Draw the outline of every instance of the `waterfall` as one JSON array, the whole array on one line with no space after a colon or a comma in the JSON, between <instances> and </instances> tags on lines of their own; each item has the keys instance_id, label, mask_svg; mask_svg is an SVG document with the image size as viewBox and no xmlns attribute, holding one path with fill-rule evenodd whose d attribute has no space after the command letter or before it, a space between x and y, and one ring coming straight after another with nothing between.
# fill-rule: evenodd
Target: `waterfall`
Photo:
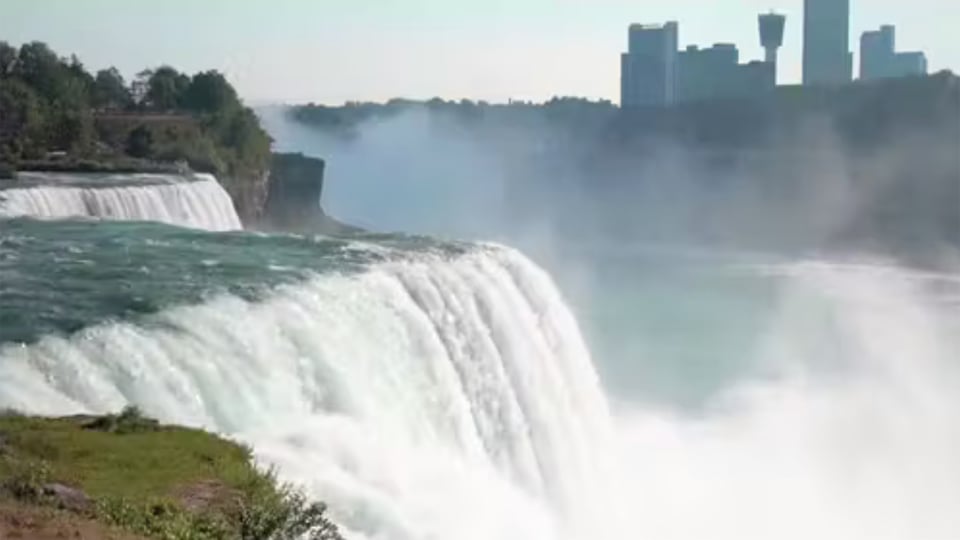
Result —
<instances>
[{"instance_id":1,"label":"waterfall","mask_svg":"<svg viewBox=\"0 0 960 540\"><path fill-rule=\"evenodd\" d=\"M195 180L189 181L170 175L112 175L108 184L99 179L96 186L93 182L83 182L83 177L67 175L43 175L26 173L20 176L30 184L26 187L17 187L0 190L0 217L34 217L42 219L89 218L112 220L154 221L182 226L217 231L243 229L229 196L212 175L197 175Z\"/></svg>"},{"instance_id":2,"label":"waterfall","mask_svg":"<svg viewBox=\"0 0 960 540\"><path fill-rule=\"evenodd\" d=\"M520 255L503 247L483 246L452 260L432 255L380 264L359 275L323 274L299 285L279 287L270 298L254 304L226 295L200 305L169 309L144 324L116 323L92 327L70 337L49 336L34 345L0 348L0 406L44 414L115 411L129 402L166 421L206 427L251 443L259 456L330 504L335 517L354 538L561 538L578 529L586 539L597 530L597 516L611 513L606 500L611 429L607 406L577 324L548 275Z\"/></svg>"},{"instance_id":3,"label":"waterfall","mask_svg":"<svg viewBox=\"0 0 960 540\"><path fill-rule=\"evenodd\" d=\"M30 228L57 225L24 221L0 245L0 293L21 307L68 319L70 334L49 333L28 341L0 343L0 408L47 415L114 412L131 403L165 422L203 427L251 445L258 460L330 506L331 515L351 540L809 540L954 540L960 530L960 428L955 418L960 406L960 277L891 267L816 262L735 269L734 305L686 282L631 300L626 323L658 315L672 302L690 302L700 309L723 309L753 340L728 352L724 341L658 320L659 328L715 352L748 355L757 367L732 381L702 409L692 410L652 401L618 402L612 415L576 322L549 275L513 250L491 245L449 244L403 237L337 242L256 235L194 265L137 265L145 251L98 239L128 235L130 227L105 222L74 233L37 235L62 269L80 268L81 281L30 270L46 260L33 255ZM149 242L150 256L188 260L223 237L191 232ZM150 291L150 315L103 308L103 302L127 300L110 293L121 279L135 296ZM192 283L202 274L208 294L166 296L152 289ZM272 282L260 275L290 264L319 270ZM630 361L682 362L666 348L651 348ZM232 280L245 271L245 279L272 286L245 296ZM626 295L623 282L610 281L610 294ZM17 309L0 314L19 324ZM108 262L121 253L126 261L115 267ZM704 374L684 365L691 380Z\"/></svg>"}]
</instances>

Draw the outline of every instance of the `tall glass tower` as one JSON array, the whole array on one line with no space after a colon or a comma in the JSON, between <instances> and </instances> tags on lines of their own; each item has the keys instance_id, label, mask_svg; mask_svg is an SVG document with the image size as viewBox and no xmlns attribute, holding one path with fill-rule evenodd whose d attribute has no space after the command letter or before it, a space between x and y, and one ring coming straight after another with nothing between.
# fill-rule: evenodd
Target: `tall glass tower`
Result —
<instances>
[{"instance_id":1,"label":"tall glass tower","mask_svg":"<svg viewBox=\"0 0 960 540\"><path fill-rule=\"evenodd\" d=\"M660 25L647 25L635 24L630 26L628 52L621 56L621 105L625 107L638 106L665 106L673 104L677 100L678 58L678 25L675 21Z\"/></svg>"},{"instance_id":2,"label":"tall glass tower","mask_svg":"<svg viewBox=\"0 0 960 540\"><path fill-rule=\"evenodd\" d=\"M805 85L833 85L849 83L852 79L852 54L850 50L850 0L805 0L804 11L803 80Z\"/></svg>"}]
</instances>

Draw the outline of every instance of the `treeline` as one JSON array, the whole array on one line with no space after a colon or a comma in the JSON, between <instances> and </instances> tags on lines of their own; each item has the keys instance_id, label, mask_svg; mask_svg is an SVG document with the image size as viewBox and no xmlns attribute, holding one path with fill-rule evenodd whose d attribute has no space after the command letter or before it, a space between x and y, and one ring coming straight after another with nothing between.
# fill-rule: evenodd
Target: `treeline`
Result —
<instances>
[{"instance_id":1,"label":"treeline","mask_svg":"<svg viewBox=\"0 0 960 540\"><path fill-rule=\"evenodd\" d=\"M885 137L901 134L908 129L930 131L932 125L955 131L960 98L960 79L949 71L930 76L855 82L849 85L830 87L786 86L763 98L715 100L687 103L672 107L619 108L610 102L567 97L556 97L543 103L517 101L501 104L465 100L449 101L436 98L426 101L395 99L383 103L349 102L341 106L327 106L313 103L293 108L288 112L295 121L331 133L352 135L362 123L390 119L413 109L426 110L434 117L511 126L537 123L552 128L555 133L567 133L613 145L632 144L639 139L670 142L697 147L739 148L763 146L773 137L806 129L812 121L822 121L850 146L873 146Z\"/></svg>"},{"instance_id":2,"label":"treeline","mask_svg":"<svg viewBox=\"0 0 960 540\"><path fill-rule=\"evenodd\" d=\"M0 41L0 160L16 167L57 160L83 164L88 168L111 168L122 164L158 162L179 162L197 170L235 177L243 177L261 173L269 166L271 141L253 112L242 103L235 90L220 72L208 71L190 76L168 66L145 70L128 83L116 68L90 73L76 56L61 57L43 42L35 42L16 47Z\"/></svg>"},{"instance_id":3,"label":"treeline","mask_svg":"<svg viewBox=\"0 0 960 540\"><path fill-rule=\"evenodd\" d=\"M829 134L850 149L868 150L910 134L919 132L956 138L960 108L960 78L947 71L931 75L857 82L840 86L785 86L763 99L717 100L686 104L670 108L639 107L623 110L609 130L611 140L631 142L639 138L664 140L701 148L729 149L762 148L775 141L818 129Z\"/></svg>"},{"instance_id":4,"label":"treeline","mask_svg":"<svg viewBox=\"0 0 960 540\"><path fill-rule=\"evenodd\" d=\"M341 106L329 106L313 103L292 108L289 113L293 119L301 123L327 131L351 136L360 124L370 121L386 120L412 110L424 110L434 113L441 113L449 117L469 122L495 118L521 119L542 118L565 121L575 121L609 116L617 108L608 100L595 101L573 97L555 97L543 103L524 101L511 101L505 104L495 104L484 101L431 99L423 101L400 98L392 99L384 103L368 102L348 102Z\"/></svg>"}]
</instances>

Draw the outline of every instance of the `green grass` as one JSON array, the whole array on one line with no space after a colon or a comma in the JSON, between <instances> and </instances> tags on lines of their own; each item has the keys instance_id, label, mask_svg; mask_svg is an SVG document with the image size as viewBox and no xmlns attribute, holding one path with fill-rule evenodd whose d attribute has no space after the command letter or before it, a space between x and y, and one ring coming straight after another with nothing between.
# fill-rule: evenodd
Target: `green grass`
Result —
<instances>
[{"instance_id":1,"label":"green grass","mask_svg":"<svg viewBox=\"0 0 960 540\"><path fill-rule=\"evenodd\" d=\"M241 538L253 540L296 537L309 532L309 538L331 540L340 538L335 527L324 518L324 505L309 502L299 491L277 482L272 472L256 468L249 448L199 430L163 425L142 416L136 409L126 409L121 414L99 417L39 418L10 414L0 415L0 497L38 505L50 504L43 494L43 486L54 482L81 490L95 503L87 516L150 538L198 539Z\"/></svg>"},{"instance_id":2,"label":"green grass","mask_svg":"<svg viewBox=\"0 0 960 540\"><path fill-rule=\"evenodd\" d=\"M120 434L83 428L90 419L45 419L30 417L0 416L0 433L6 441L7 451L14 459L0 460L0 475L7 473L17 458L41 460L48 464L51 478L65 484L78 487L92 497L169 497L179 488L204 481L218 480L233 488L239 488L259 474L251 465L249 449L200 430L159 426L153 431Z\"/></svg>"}]
</instances>

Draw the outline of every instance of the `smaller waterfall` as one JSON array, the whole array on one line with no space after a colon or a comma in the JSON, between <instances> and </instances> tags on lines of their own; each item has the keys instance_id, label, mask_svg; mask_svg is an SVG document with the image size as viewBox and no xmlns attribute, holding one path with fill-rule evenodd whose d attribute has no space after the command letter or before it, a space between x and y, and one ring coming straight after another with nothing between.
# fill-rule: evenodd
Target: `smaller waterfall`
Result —
<instances>
[{"instance_id":1,"label":"smaller waterfall","mask_svg":"<svg viewBox=\"0 0 960 540\"><path fill-rule=\"evenodd\" d=\"M108 181L84 182L80 176L60 175L24 174L23 179L29 183L27 187L0 189L0 217L31 217L50 219L83 217L110 220L153 221L194 228L216 231L238 230L243 228L229 196L212 175L196 175L192 181L174 175L112 175Z\"/></svg>"}]
</instances>

